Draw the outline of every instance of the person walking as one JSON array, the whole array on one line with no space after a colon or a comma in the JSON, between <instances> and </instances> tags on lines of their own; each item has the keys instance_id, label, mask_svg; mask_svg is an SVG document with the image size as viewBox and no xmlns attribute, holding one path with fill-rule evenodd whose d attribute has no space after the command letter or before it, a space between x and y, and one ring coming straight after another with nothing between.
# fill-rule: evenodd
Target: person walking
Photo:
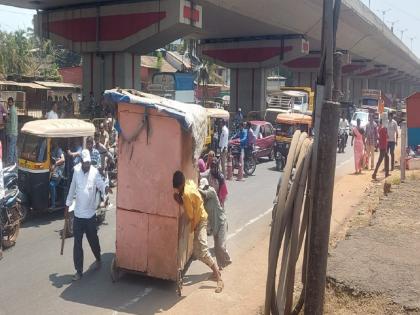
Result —
<instances>
[{"instance_id":1,"label":"person walking","mask_svg":"<svg viewBox=\"0 0 420 315\"><path fill-rule=\"evenodd\" d=\"M372 175L372 180L376 180L377 173L380 166L383 160L385 160L385 177L389 177L389 159L387 151L388 149L388 132L386 127L382 124L382 120L380 120L379 132L379 145L380 155L373 174Z\"/></svg>"},{"instance_id":2,"label":"person walking","mask_svg":"<svg viewBox=\"0 0 420 315\"><path fill-rule=\"evenodd\" d=\"M363 161L363 157L365 142L364 136L363 134L364 132L361 126L361 120L357 118L357 126L353 128L353 134L351 142L351 144L354 148L354 154L355 170L355 174L361 174L362 170Z\"/></svg>"},{"instance_id":3,"label":"person walking","mask_svg":"<svg viewBox=\"0 0 420 315\"><path fill-rule=\"evenodd\" d=\"M220 125L221 123L221 132L219 142L219 147L221 155L221 162L222 172L225 178L226 176L226 165L227 159L228 149L229 131L226 125L226 121L222 118Z\"/></svg>"},{"instance_id":4,"label":"person walking","mask_svg":"<svg viewBox=\"0 0 420 315\"><path fill-rule=\"evenodd\" d=\"M344 112L343 112L339 122L339 130L342 130L345 134L345 148L347 145L348 139L349 123L345 116Z\"/></svg>"},{"instance_id":5,"label":"person walking","mask_svg":"<svg viewBox=\"0 0 420 315\"><path fill-rule=\"evenodd\" d=\"M378 128L376 123L374 122L373 115L369 115L369 122L366 127L366 144L367 160L369 161L370 158L370 169L372 170L374 169L374 165L375 151L378 140Z\"/></svg>"},{"instance_id":6,"label":"person walking","mask_svg":"<svg viewBox=\"0 0 420 315\"><path fill-rule=\"evenodd\" d=\"M1 154L2 156L6 156L5 152L4 151L6 148L6 140L5 142L6 137L5 126L7 118L7 111L3 105L2 103L3 103L2 99L0 97L0 141L2 144L2 149L3 147Z\"/></svg>"},{"instance_id":7,"label":"person walking","mask_svg":"<svg viewBox=\"0 0 420 315\"><path fill-rule=\"evenodd\" d=\"M180 171L176 171L173 176L172 183L175 191L174 196L175 201L181 206L183 206L186 215L191 223L191 229L194 233L193 250L193 256L194 256L209 267L213 272L213 276L217 282L216 294L222 292L224 285L217 263L214 261L209 252L207 242L207 222L208 216L204 208L202 197L194 181L190 180L186 181L184 174Z\"/></svg>"},{"instance_id":8,"label":"person walking","mask_svg":"<svg viewBox=\"0 0 420 315\"><path fill-rule=\"evenodd\" d=\"M212 234L214 239L214 245L216 260L220 270L232 263L230 256L226 248L227 226L227 221L226 217L225 210L221 205L218 197L216 192L214 188L210 186L208 181L206 178L202 178L200 181L199 191L203 199L204 203L204 207L208 215L208 219L210 235Z\"/></svg>"},{"instance_id":9,"label":"person walking","mask_svg":"<svg viewBox=\"0 0 420 315\"><path fill-rule=\"evenodd\" d=\"M96 220L96 193L97 189L101 192L103 196L111 192L100 175L98 170L91 166L91 159L90 152L85 149L81 153L82 163L75 166L72 180L66 202L65 212L67 217L69 206L72 204L75 197L75 203L73 227L74 241L73 255L74 265L76 272L73 277L73 281L80 280L83 274L83 249L82 245L83 235L85 234L96 260L95 268L98 269L101 267L101 249L97 233Z\"/></svg>"},{"instance_id":10,"label":"person walking","mask_svg":"<svg viewBox=\"0 0 420 315\"><path fill-rule=\"evenodd\" d=\"M8 101L8 115L6 127L6 131L8 148L7 150L8 154L7 160L8 164L17 164L17 147L18 127L18 123L17 110L13 98L9 96Z\"/></svg>"},{"instance_id":11,"label":"person walking","mask_svg":"<svg viewBox=\"0 0 420 315\"><path fill-rule=\"evenodd\" d=\"M390 171L394 171L395 161L395 157L394 152L397 145L398 139L398 125L394 119L393 118L393 113L389 113L388 118L388 124L387 128L388 134L388 153L390 154L391 158L391 164Z\"/></svg>"}]
</instances>

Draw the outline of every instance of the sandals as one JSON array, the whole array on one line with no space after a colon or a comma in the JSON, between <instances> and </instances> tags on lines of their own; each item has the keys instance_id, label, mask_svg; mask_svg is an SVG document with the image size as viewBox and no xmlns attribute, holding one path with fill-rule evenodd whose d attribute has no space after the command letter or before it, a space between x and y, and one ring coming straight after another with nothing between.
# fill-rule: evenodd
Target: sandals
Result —
<instances>
[{"instance_id":1,"label":"sandals","mask_svg":"<svg viewBox=\"0 0 420 315\"><path fill-rule=\"evenodd\" d=\"M220 293L222 292L224 287L224 283L223 280L220 279L217 283L217 288L215 289L215 293Z\"/></svg>"}]
</instances>

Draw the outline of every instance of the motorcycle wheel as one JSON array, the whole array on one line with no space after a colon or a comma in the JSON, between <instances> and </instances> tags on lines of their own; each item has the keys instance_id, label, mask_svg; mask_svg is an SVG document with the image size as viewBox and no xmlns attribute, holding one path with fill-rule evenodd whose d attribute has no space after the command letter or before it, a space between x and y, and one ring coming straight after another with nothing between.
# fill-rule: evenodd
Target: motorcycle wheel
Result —
<instances>
[{"instance_id":1,"label":"motorcycle wheel","mask_svg":"<svg viewBox=\"0 0 420 315\"><path fill-rule=\"evenodd\" d=\"M276 160L276 170L278 171L282 171L284 167L283 160L284 159L280 159Z\"/></svg>"},{"instance_id":2,"label":"motorcycle wheel","mask_svg":"<svg viewBox=\"0 0 420 315\"><path fill-rule=\"evenodd\" d=\"M256 169L256 161L255 157L250 157L252 158L247 159L244 164L244 171L247 176L252 176Z\"/></svg>"},{"instance_id":3,"label":"motorcycle wheel","mask_svg":"<svg viewBox=\"0 0 420 315\"><path fill-rule=\"evenodd\" d=\"M21 204L20 207L20 212L21 218L20 222L24 222L28 219L29 213L29 207L25 205Z\"/></svg>"},{"instance_id":4,"label":"motorcycle wheel","mask_svg":"<svg viewBox=\"0 0 420 315\"><path fill-rule=\"evenodd\" d=\"M15 245L19 233L20 227L20 214L18 209L14 208L10 219L14 221L13 225L9 226L3 233L2 246L6 249L11 247Z\"/></svg>"}]
</instances>

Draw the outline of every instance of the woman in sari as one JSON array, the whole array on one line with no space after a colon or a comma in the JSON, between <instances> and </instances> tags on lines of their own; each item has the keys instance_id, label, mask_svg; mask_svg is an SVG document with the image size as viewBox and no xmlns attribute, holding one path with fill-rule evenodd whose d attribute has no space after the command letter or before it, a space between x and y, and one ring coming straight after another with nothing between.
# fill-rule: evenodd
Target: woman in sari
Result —
<instances>
[{"instance_id":1,"label":"woman in sari","mask_svg":"<svg viewBox=\"0 0 420 315\"><path fill-rule=\"evenodd\" d=\"M351 144L354 148L355 173L356 174L361 174L361 173L363 166L363 161L365 144L364 131L362 127L361 128L361 123L360 119L357 119L357 126L353 128Z\"/></svg>"}]
</instances>

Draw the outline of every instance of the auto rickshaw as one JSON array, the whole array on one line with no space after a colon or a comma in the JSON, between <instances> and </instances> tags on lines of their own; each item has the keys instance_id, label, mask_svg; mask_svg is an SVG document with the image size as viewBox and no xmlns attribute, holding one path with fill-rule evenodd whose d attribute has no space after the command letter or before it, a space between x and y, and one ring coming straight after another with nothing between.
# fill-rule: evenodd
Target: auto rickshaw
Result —
<instances>
[{"instance_id":1,"label":"auto rickshaw","mask_svg":"<svg viewBox=\"0 0 420 315\"><path fill-rule=\"evenodd\" d=\"M77 141L84 146L86 138L94 135L95 129L93 124L85 121L74 119L61 119L57 120L37 120L26 123L22 128L19 148L18 169L18 186L22 196L21 204L22 214L25 219L29 212L48 211L62 210L65 206L65 200L67 196L67 192L71 182L72 170L72 159L66 152L72 148L72 144ZM52 175L51 168L54 162L52 156L52 146L54 140L59 145L65 156L65 163L63 175L57 187L56 207L52 209L51 204L49 183Z\"/></svg>"},{"instance_id":2,"label":"auto rickshaw","mask_svg":"<svg viewBox=\"0 0 420 315\"><path fill-rule=\"evenodd\" d=\"M275 154L276 166L276 170L281 171L285 167L290 146L293 135L296 130L299 130L303 132L311 133L312 125L312 117L307 115L294 113L290 113L286 114L279 114L276 119L276 133L274 149Z\"/></svg>"},{"instance_id":3,"label":"auto rickshaw","mask_svg":"<svg viewBox=\"0 0 420 315\"><path fill-rule=\"evenodd\" d=\"M204 151L208 152L208 151L212 150L216 152L218 147L218 140L220 135L219 124L220 120L224 120L228 126L230 116L229 112L225 110L217 108L206 108L207 114L207 136L205 142L205 147Z\"/></svg>"}]
</instances>

